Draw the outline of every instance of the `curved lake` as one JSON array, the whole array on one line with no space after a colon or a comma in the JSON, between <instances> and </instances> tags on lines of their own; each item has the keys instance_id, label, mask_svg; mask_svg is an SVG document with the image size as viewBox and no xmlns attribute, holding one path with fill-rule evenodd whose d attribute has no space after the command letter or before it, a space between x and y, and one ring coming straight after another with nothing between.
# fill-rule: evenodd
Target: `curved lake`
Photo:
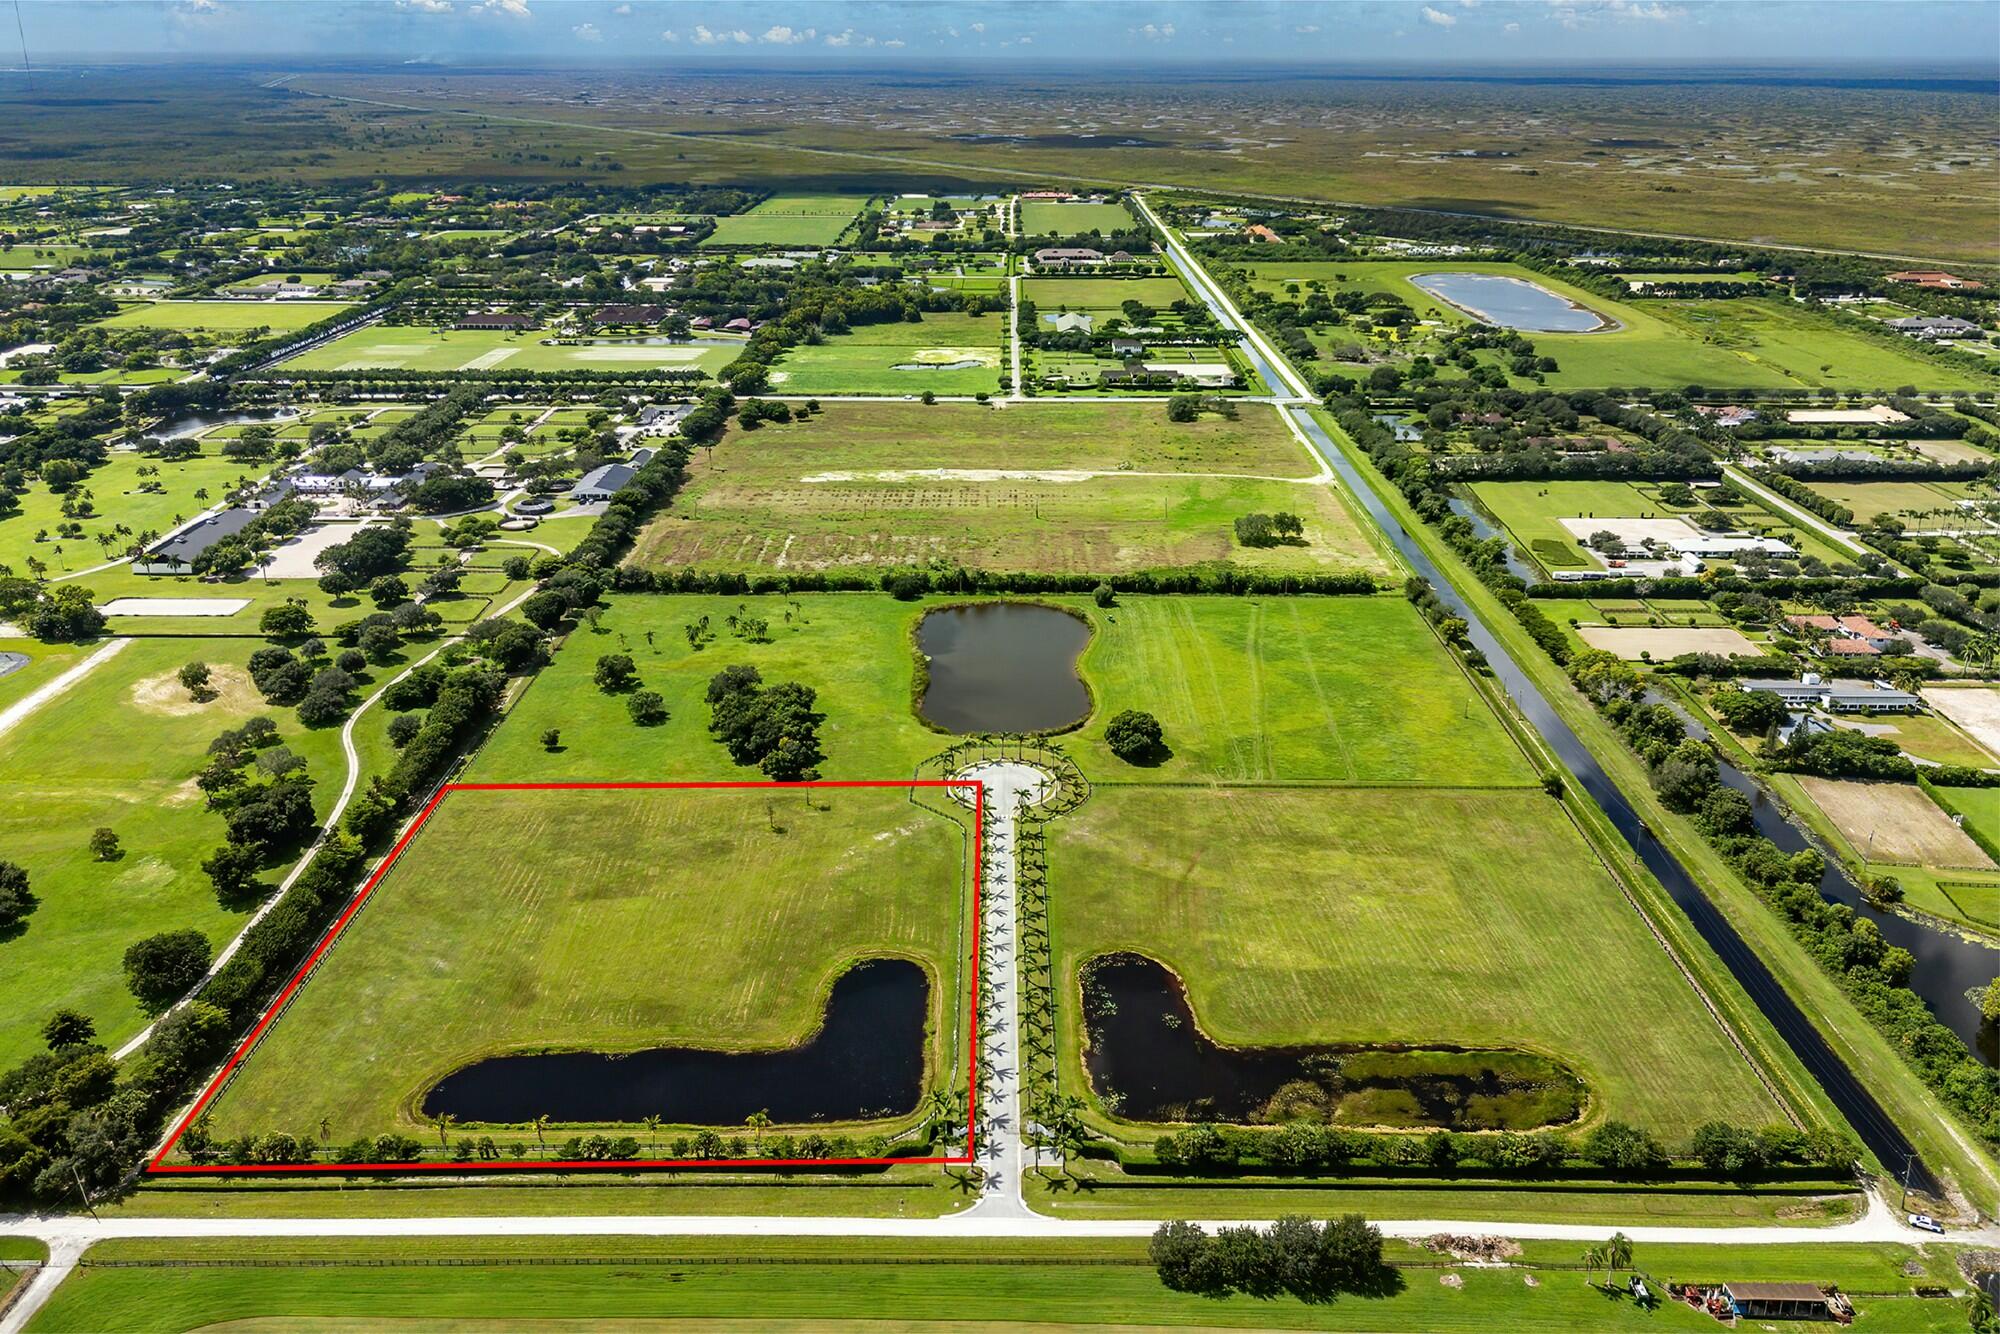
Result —
<instances>
[{"instance_id":1,"label":"curved lake","mask_svg":"<svg viewBox=\"0 0 2000 1334\"><path fill-rule=\"evenodd\" d=\"M1536 283L1507 275L1465 272L1446 272L1413 275L1410 283L1487 323L1502 328L1535 332L1590 332L1612 327L1606 318Z\"/></svg>"},{"instance_id":2,"label":"curved lake","mask_svg":"<svg viewBox=\"0 0 2000 1334\"><path fill-rule=\"evenodd\" d=\"M917 646L929 661L929 681L918 710L925 720L954 733L1004 732L1029 733L1065 728L1083 720L1091 710L1090 693L1077 673L1077 662L1092 633L1086 622L1061 610L1027 603L993 602L937 609L924 615L917 632Z\"/></svg>"},{"instance_id":3,"label":"curved lake","mask_svg":"<svg viewBox=\"0 0 2000 1334\"><path fill-rule=\"evenodd\" d=\"M922 1095L929 982L921 966L904 959L876 959L860 963L835 980L822 1029L805 1045L774 1051L734 1053L695 1048L664 1047L619 1054L577 1052L507 1055L482 1060L446 1076L423 1100L424 1115L452 1114L462 1122L527 1123L544 1114L558 1122L637 1122L652 1114L674 1124L738 1125L761 1110L779 1124L864 1120L907 1114L915 1109Z\"/></svg>"},{"instance_id":4,"label":"curved lake","mask_svg":"<svg viewBox=\"0 0 2000 1334\"><path fill-rule=\"evenodd\" d=\"M1123 1118L1152 1122L1203 1121L1276 1123L1297 1120L1349 1125L1527 1130L1576 1120L1588 1096L1580 1079L1551 1060L1524 1052L1350 1044L1240 1048L1217 1045L1198 1029L1179 977L1150 957L1122 952L1089 961L1084 973L1085 1065L1092 1086Z\"/></svg>"}]
</instances>

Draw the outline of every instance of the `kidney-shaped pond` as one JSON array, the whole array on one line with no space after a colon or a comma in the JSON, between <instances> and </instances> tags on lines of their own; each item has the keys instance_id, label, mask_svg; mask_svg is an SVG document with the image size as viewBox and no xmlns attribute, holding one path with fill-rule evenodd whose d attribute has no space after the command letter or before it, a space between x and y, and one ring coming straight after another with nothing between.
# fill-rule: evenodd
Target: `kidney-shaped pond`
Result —
<instances>
[{"instance_id":1,"label":"kidney-shaped pond","mask_svg":"<svg viewBox=\"0 0 2000 1334\"><path fill-rule=\"evenodd\" d=\"M1508 329L1541 332L1592 332L1612 327L1612 322L1590 309L1536 283L1503 274L1467 272L1440 272L1412 276L1409 281L1415 286L1467 312L1487 324Z\"/></svg>"},{"instance_id":2,"label":"kidney-shaped pond","mask_svg":"<svg viewBox=\"0 0 2000 1334\"><path fill-rule=\"evenodd\" d=\"M448 1075L426 1094L421 1110L429 1117L449 1113L462 1122L525 1123L545 1114L557 1122L636 1122L652 1114L674 1124L737 1125L761 1110L779 1124L863 1120L907 1114L917 1107L922 1091L929 982L921 966L900 958L860 962L835 981L820 1032L799 1047L740 1053L685 1047L663 1047L618 1054L575 1052L505 1055L481 1060Z\"/></svg>"},{"instance_id":3,"label":"kidney-shaped pond","mask_svg":"<svg viewBox=\"0 0 2000 1334\"><path fill-rule=\"evenodd\" d=\"M1077 662L1092 633L1085 620L1053 607L1018 602L992 602L936 609L926 614L917 628L917 647L928 661L929 679L918 709L925 720L954 733L1033 733L1069 727L1089 715L1090 693L1078 675Z\"/></svg>"},{"instance_id":4,"label":"kidney-shaped pond","mask_svg":"<svg viewBox=\"0 0 2000 1334\"><path fill-rule=\"evenodd\" d=\"M1152 958L1122 952L1092 959L1084 969L1085 1065L1094 1091L1125 1119L1150 1122L1207 1121L1273 1123L1301 1120L1356 1126L1527 1130L1576 1120L1586 1101L1586 1088L1572 1072L1536 1053L1500 1050L1353 1044L1242 1048L1219 1046L1198 1030L1179 978Z\"/></svg>"}]
</instances>

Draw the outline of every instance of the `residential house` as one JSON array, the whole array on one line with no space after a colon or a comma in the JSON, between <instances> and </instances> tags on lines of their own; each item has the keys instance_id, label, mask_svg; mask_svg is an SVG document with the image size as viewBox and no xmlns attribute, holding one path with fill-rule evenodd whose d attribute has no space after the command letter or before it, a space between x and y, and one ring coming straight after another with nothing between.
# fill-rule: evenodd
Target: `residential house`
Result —
<instances>
[{"instance_id":1,"label":"residential house","mask_svg":"<svg viewBox=\"0 0 2000 1334\"><path fill-rule=\"evenodd\" d=\"M1864 616L1793 615L1786 618L1794 630L1813 636L1826 636L1826 651L1831 655L1858 656L1872 656L1886 651L1901 637Z\"/></svg>"},{"instance_id":2,"label":"residential house","mask_svg":"<svg viewBox=\"0 0 2000 1334\"><path fill-rule=\"evenodd\" d=\"M1977 323L1953 316L1916 316L1885 321L1887 327L1908 335L1929 339L1971 337L1983 337L1984 330Z\"/></svg>"},{"instance_id":3,"label":"residential house","mask_svg":"<svg viewBox=\"0 0 2000 1334\"><path fill-rule=\"evenodd\" d=\"M1037 268L1069 268L1101 266L1105 261L1103 253L1096 249L1084 247L1047 247L1035 251L1034 260Z\"/></svg>"},{"instance_id":4,"label":"residential house","mask_svg":"<svg viewBox=\"0 0 2000 1334\"><path fill-rule=\"evenodd\" d=\"M1132 338L1113 338L1109 344L1111 354L1118 357L1138 357L1143 355L1145 344L1140 340Z\"/></svg>"},{"instance_id":5,"label":"residential house","mask_svg":"<svg viewBox=\"0 0 2000 1334\"><path fill-rule=\"evenodd\" d=\"M595 323L602 325L620 326L655 327L670 314L666 306L654 304L615 304L599 308L592 317Z\"/></svg>"},{"instance_id":6,"label":"residential house","mask_svg":"<svg viewBox=\"0 0 2000 1334\"><path fill-rule=\"evenodd\" d=\"M1953 290L1982 290L1985 284L1974 280L1959 278L1945 271L1937 270L1891 272L1885 276L1887 281L1934 289Z\"/></svg>"}]
</instances>

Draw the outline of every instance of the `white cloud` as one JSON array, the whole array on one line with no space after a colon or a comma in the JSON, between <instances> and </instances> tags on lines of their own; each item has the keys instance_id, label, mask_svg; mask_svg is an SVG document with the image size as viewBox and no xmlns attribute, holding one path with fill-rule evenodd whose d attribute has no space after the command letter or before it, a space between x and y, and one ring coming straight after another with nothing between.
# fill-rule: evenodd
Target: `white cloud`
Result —
<instances>
[{"instance_id":1,"label":"white cloud","mask_svg":"<svg viewBox=\"0 0 2000 1334\"><path fill-rule=\"evenodd\" d=\"M1020 45L1033 45L1033 39L1031 35L1023 35L1018 40Z\"/></svg>"},{"instance_id":2,"label":"white cloud","mask_svg":"<svg viewBox=\"0 0 2000 1334\"><path fill-rule=\"evenodd\" d=\"M681 40L679 34L673 30L663 30L660 35L660 41L668 43L677 43Z\"/></svg>"},{"instance_id":3,"label":"white cloud","mask_svg":"<svg viewBox=\"0 0 2000 1334\"><path fill-rule=\"evenodd\" d=\"M427 13L447 13L453 10L452 0L395 0L397 8L419 11Z\"/></svg>"},{"instance_id":4,"label":"white cloud","mask_svg":"<svg viewBox=\"0 0 2000 1334\"><path fill-rule=\"evenodd\" d=\"M604 40L602 31L594 23L587 22L575 25L571 28L572 34L580 41L591 43L600 43Z\"/></svg>"},{"instance_id":5,"label":"white cloud","mask_svg":"<svg viewBox=\"0 0 2000 1334\"><path fill-rule=\"evenodd\" d=\"M1147 40L1154 41L1171 40L1175 34L1175 29L1172 23L1161 25L1148 23L1137 30L1139 34Z\"/></svg>"},{"instance_id":6,"label":"white cloud","mask_svg":"<svg viewBox=\"0 0 2000 1334\"><path fill-rule=\"evenodd\" d=\"M1426 5L1421 10L1421 14L1425 22L1439 27L1448 28L1454 27L1459 21L1457 16Z\"/></svg>"},{"instance_id":7,"label":"white cloud","mask_svg":"<svg viewBox=\"0 0 2000 1334\"><path fill-rule=\"evenodd\" d=\"M726 31L712 31L704 25L697 24L692 30L691 39L695 44L704 45L727 44L749 44L753 40L747 32L741 29Z\"/></svg>"},{"instance_id":8,"label":"white cloud","mask_svg":"<svg viewBox=\"0 0 2000 1334\"><path fill-rule=\"evenodd\" d=\"M1302 25L1296 25L1293 29L1294 33L1300 35L1308 35L1316 33L1320 31L1320 25L1314 24L1306 24Z\"/></svg>"},{"instance_id":9,"label":"white cloud","mask_svg":"<svg viewBox=\"0 0 2000 1334\"><path fill-rule=\"evenodd\" d=\"M634 12L632 6L628 3L617 5L611 12L617 16L629 16Z\"/></svg>"},{"instance_id":10,"label":"white cloud","mask_svg":"<svg viewBox=\"0 0 2000 1334\"><path fill-rule=\"evenodd\" d=\"M813 41L816 31L811 28L797 30L785 25L774 25L763 33L758 40L770 44L799 44Z\"/></svg>"},{"instance_id":11,"label":"white cloud","mask_svg":"<svg viewBox=\"0 0 2000 1334\"><path fill-rule=\"evenodd\" d=\"M1503 32L1511 35L1520 33L1520 24L1517 22L1509 22L1503 26Z\"/></svg>"},{"instance_id":12,"label":"white cloud","mask_svg":"<svg viewBox=\"0 0 2000 1334\"><path fill-rule=\"evenodd\" d=\"M1638 21L1657 22L1674 22L1685 16L1685 10L1676 5L1668 5L1655 0L1648 3L1640 3L1635 0L1610 0L1608 7L1611 13L1621 18Z\"/></svg>"},{"instance_id":13,"label":"white cloud","mask_svg":"<svg viewBox=\"0 0 2000 1334\"><path fill-rule=\"evenodd\" d=\"M906 45L905 40L898 38L892 38L883 42L882 45L887 48L901 48Z\"/></svg>"},{"instance_id":14,"label":"white cloud","mask_svg":"<svg viewBox=\"0 0 2000 1334\"><path fill-rule=\"evenodd\" d=\"M526 0L481 0L469 11L476 15L490 14L523 19L533 17Z\"/></svg>"},{"instance_id":15,"label":"white cloud","mask_svg":"<svg viewBox=\"0 0 2000 1334\"><path fill-rule=\"evenodd\" d=\"M983 34L986 30L987 25L983 22L976 22L970 25L972 32Z\"/></svg>"}]
</instances>

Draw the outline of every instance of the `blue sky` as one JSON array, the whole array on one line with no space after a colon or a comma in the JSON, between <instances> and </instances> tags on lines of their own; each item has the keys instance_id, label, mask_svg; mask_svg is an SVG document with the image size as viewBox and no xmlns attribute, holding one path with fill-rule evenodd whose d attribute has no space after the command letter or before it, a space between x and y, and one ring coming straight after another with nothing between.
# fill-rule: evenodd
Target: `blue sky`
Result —
<instances>
[{"instance_id":1,"label":"blue sky","mask_svg":"<svg viewBox=\"0 0 2000 1334\"><path fill-rule=\"evenodd\" d=\"M31 60L81 56L187 58L363 56L456 63L532 60L551 63L630 62L673 67L934 68L942 63L1016 66L1068 62L1127 65L1404 62L1448 64L1684 60L1792 64L1821 61L1918 62L1915 73L1966 60L2000 61L2000 5L1988 0L1359 0L1272 0L1088 3L882 3L847 0L761 0L734 4L692 0L29 0L20 6ZM16 64L18 53L0 10L0 67Z\"/></svg>"}]
</instances>

